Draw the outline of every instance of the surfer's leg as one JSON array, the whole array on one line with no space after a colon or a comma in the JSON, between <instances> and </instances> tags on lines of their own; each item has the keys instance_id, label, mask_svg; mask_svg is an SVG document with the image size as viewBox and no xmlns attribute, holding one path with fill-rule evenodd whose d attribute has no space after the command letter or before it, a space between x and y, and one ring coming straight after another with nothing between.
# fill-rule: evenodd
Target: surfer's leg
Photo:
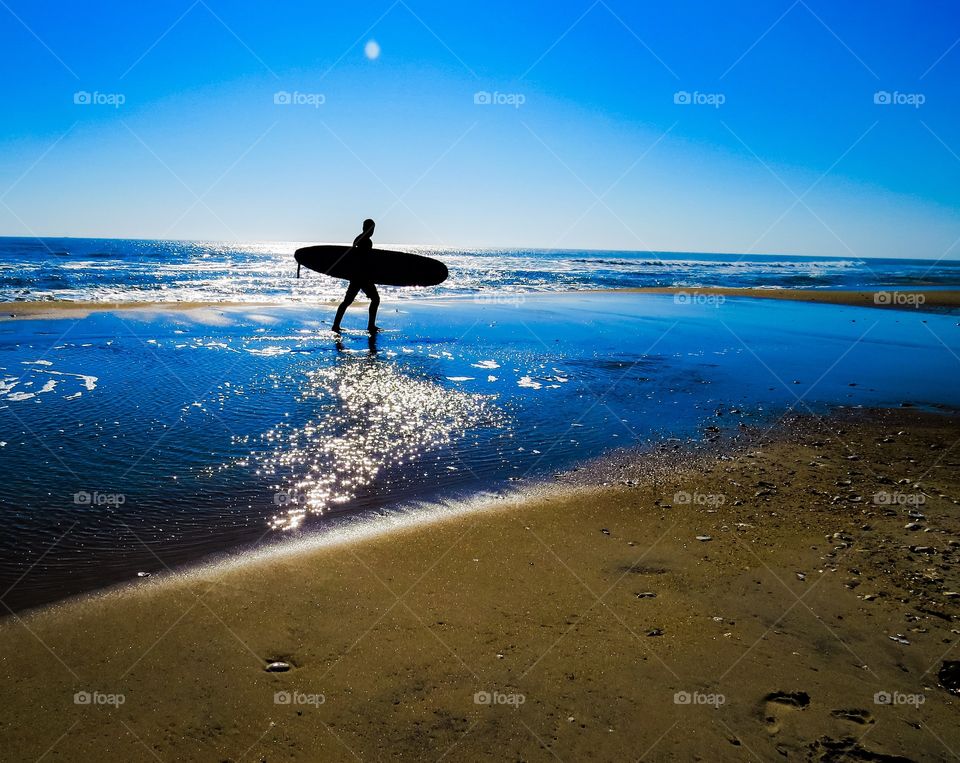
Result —
<instances>
[{"instance_id":1,"label":"surfer's leg","mask_svg":"<svg viewBox=\"0 0 960 763\"><path fill-rule=\"evenodd\" d=\"M370 300L369 312L368 329L369 333L374 333L378 330L376 324L376 317L380 301L379 294L374 284L371 283L361 287Z\"/></svg>"},{"instance_id":2,"label":"surfer's leg","mask_svg":"<svg viewBox=\"0 0 960 763\"><path fill-rule=\"evenodd\" d=\"M360 289L360 286L350 281L344 299L338 307L332 329L335 332L339 333L341 321L344 315L346 310L356 297Z\"/></svg>"}]
</instances>

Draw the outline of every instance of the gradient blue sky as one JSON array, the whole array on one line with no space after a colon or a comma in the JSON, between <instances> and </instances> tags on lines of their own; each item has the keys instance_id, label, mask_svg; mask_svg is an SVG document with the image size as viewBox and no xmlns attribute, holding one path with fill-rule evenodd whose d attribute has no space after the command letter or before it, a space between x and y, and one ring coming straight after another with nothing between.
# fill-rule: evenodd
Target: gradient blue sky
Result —
<instances>
[{"instance_id":1,"label":"gradient blue sky","mask_svg":"<svg viewBox=\"0 0 960 763\"><path fill-rule=\"evenodd\" d=\"M366 215L378 220L378 242L466 246L516 246L954 258L960 255L960 10L955 2L784 0L757 2L510 2L454 3L429 0L335 3L186 0L158 2L2 0L0 14L3 118L0 124L0 234L322 241L348 240ZM474 104L477 91L522 94L522 106ZM324 95L323 105L276 104L274 94L281 91ZM78 91L123 95L122 106L74 103ZM876 91L923 95L923 105L874 103ZM674 103L678 91L723 95L723 105ZM376 40L382 52L374 61L364 54L367 41Z\"/></svg>"}]
</instances>

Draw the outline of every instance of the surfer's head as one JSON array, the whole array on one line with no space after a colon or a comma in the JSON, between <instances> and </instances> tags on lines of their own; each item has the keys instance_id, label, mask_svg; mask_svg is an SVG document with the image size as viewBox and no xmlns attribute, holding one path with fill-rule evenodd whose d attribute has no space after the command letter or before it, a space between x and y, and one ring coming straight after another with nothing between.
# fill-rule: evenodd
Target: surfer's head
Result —
<instances>
[{"instance_id":1,"label":"surfer's head","mask_svg":"<svg viewBox=\"0 0 960 763\"><path fill-rule=\"evenodd\" d=\"M375 221L369 218L364 220L363 225L363 233L372 233L375 228Z\"/></svg>"}]
</instances>

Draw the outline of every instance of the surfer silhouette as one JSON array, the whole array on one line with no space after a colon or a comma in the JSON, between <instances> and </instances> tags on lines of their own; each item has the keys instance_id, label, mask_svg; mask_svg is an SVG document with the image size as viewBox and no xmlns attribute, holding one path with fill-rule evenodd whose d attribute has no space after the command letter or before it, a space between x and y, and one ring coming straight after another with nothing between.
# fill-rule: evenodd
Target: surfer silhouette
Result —
<instances>
[{"instance_id":1,"label":"surfer silhouette","mask_svg":"<svg viewBox=\"0 0 960 763\"><path fill-rule=\"evenodd\" d=\"M347 309L361 290L370 299L368 329L371 335L375 334L378 330L376 323L376 314L381 300L372 279L363 278L350 281L344 298L338 307L332 329L336 333L340 333L341 327L341 321ZM371 218L363 221L363 231L354 239L353 246L359 258L370 258L373 247L372 238L376 223Z\"/></svg>"}]
</instances>

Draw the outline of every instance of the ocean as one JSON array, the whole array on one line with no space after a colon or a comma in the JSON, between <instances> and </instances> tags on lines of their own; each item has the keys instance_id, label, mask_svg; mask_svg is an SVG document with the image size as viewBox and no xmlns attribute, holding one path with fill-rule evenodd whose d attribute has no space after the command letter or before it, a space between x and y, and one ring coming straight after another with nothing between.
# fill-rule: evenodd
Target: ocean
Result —
<instances>
[{"instance_id":1,"label":"ocean","mask_svg":"<svg viewBox=\"0 0 960 763\"><path fill-rule=\"evenodd\" d=\"M246 302L307 302L341 297L344 284L309 272L296 280L292 252L307 242L258 242L244 243L52 238L0 238L0 301L45 300L194 302L217 301ZM419 299L429 296L519 293L668 286L700 286L812 288L834 289L940 287L960 285L960 261L692 253L498 249L473 250L402 246L395 248L436 257L448 264L451 276L442 286L425 289L384 289L390 299Z\"/></svg>"}]
</instances>

